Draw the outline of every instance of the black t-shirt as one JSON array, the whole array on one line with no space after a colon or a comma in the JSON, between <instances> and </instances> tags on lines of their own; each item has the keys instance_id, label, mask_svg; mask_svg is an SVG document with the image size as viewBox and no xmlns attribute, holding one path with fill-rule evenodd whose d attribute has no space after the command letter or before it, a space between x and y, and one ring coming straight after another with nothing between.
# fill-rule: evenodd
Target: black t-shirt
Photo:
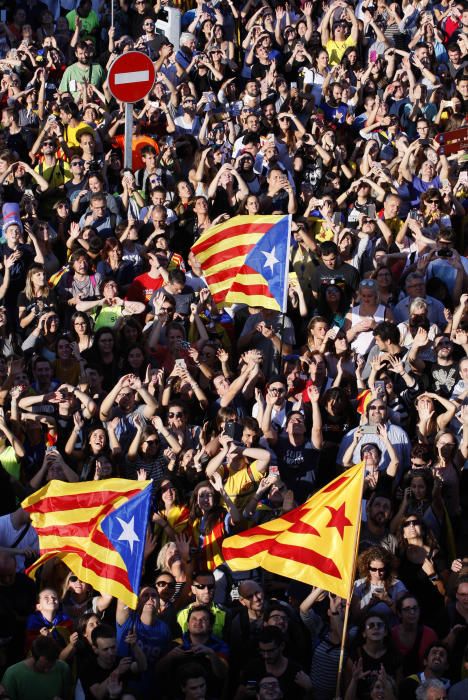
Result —
<instances>
[{"instance_id":1,"label":"black t-shirt","mask_svg":"<svg viewBox=\"0 0 468 700\"><path fill-rule=\"evenodd\" d=\"M335 283L342 288L347 298L348 303L350 303L352 296L359 284L359 275L356 269L352 266L346 263L342 263L336 269L330 269L322 263L314 269L311 281L311 289L320 296L322 291L331 283Z\"/></svg>"},{"instance_id":2,"label":"black t-shirt","mask_svg":"<svg viewBox=\"0 0 468 700\"><path fill-rule=\"evenodd\" d=\"M428 369L427 366L425 372L429 375L430 391L439 394L445 398L450 398L454 387L460 379L458 362L454 361L452 365L446 366L442 366L437 363L430 363Z\"/></svg>"},{"instance_id":3,"label":"black t-shirt","mask_svg":"<svg viewBox=\"0 0 468 700\"><path fill-rule=\"evenodd\" d=\"M294 661L288 659L288 664L283 674L277 677L283 694L283 700L301 700L304 696L304 691L295 681L296 674L304 669ZM257 658L247 665L241 676L241 685L247 685L248 681L255 681L257 685L264 676L268 675L265 666L263 659Z\"/></svg>"}]
</instances>

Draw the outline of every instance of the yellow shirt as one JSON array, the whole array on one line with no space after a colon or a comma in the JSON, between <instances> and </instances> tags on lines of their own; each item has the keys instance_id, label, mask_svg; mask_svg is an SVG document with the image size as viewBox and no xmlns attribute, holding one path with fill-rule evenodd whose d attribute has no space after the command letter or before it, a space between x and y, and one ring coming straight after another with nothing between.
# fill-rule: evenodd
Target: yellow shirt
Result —
<instances>
[{"instance_id":1,"label":"yellow shirt","mask_svg":"<svg viewBox=\"0 0 468 700\"><path fill-rule=\"evenodd\" d=\"M241 512L245 507L248 501L256 491L257 487L264 475L257 468L255 460L249 467L245 467L235 472L230 472L228 477L224 484L224 488L227 494Z\"/></svg>"},{"instance_id":2,"label":"yellow shirt","mask_svg":"<svg viewBox=\"0 0 468 700\"><path fill-rule=\"evenodd\" d=\"M356 46L356 41L350 36L344 41L338 42L332 39L329 39L325 47L329 57L329 62L330 66L338 65L343 57L346 49L352 46Z\"/></svg>"},{"instance_id":3,"label":"yellow shirt","mask_svg":"<svg viewBox=\"0 0 468 700\"><path fill-rule=\"evenodd\" d=\"M75 128L70 125L65 126L64 131L64 138L69 148L70 147L79 147L79 142L76 135L80 135L85 132L93 134L93 129L86 122L82 121Z\"/></svg>"}]
</instances>

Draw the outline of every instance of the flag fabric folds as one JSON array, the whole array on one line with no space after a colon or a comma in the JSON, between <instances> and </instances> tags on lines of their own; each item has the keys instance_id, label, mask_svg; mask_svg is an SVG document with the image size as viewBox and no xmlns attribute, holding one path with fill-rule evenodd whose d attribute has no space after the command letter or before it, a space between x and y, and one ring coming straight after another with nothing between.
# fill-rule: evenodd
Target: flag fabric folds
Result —
<instances>
[{"instance_id":1,"label":"flag fabric folds","mask_svg":"<svg viewBox=\"0 0 468 700\"><path fill-rule=\"evenodd\" d=\"M353 583L357 540L359 535L364 468L362 461L345 472L316 493L301 506L274 520L227 538L223 545L223 553L228 566L235 571L249 570L259 566L271 572L324 589L347 599Z\"/></svg>"},{"instance_id":2,"label":"flag fabric folds","mask_svg":"<svg viewBox=\"0 0 468 700\"><path fill-rule=\"evenodd\" d=\"M287 300L291 219L290 215L266 216L238 216L206 230L191 249L201 265L205 278L214 300L218 305L239 303L285 312Z\"/></svg>"},{"instance_id":3,"label":"flag fabric folds","mask_svg":"<svg viewBox=\"0 0 468 700\"><path fill-rule=\"evenodd\" d=\"M137 481L117 478L97 481L70 483L54 480L22 502L22 507L30 513L32 524L38 534L41 557L26 571L33 579L38 568L53 557L61 559L74 574L101 593L115 596L134 610L136 607L140 582L152 489L150 481Z\"/></svg>"}]
</instances>

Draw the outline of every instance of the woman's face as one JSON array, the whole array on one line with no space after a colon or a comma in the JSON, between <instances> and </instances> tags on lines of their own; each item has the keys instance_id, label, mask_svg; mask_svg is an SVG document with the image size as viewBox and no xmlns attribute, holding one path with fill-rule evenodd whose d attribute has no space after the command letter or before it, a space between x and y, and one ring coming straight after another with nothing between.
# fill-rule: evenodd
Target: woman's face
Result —
<instances>
[{"instance_id":1,"label":"woman's face","mask_svg":"<svg viewBox=\"0 0 468 700\"><path fill-rule=\"evenodd\" d=\"M183 408L180 406L172 406L168 412L168 422L170 426L176 429L181 429L185 426L186 420Z\"/></svg>"},{"instance_id":2,"label":"woman's face","mask_svg":"<svg viewBox=\"0 0 468 700\"><path fill-rule=\"evenodd\" d=\"M166 568L170 570L173 565L177 562L181 560L181 557L176 545L172 543L168 547L166 551L166 563L165 561Z\"/></svg>"},{"instance_id":3,"label":"woman's face","mask_svg":"<svg viewBox=\"0 0 468 700\"><path fill-rule=\"evenodd\" d=\"M47 325L47 331L52 334L53 334L57 333L59 325L59 320L57 316L53 316L48 318Z\"/></svg>"},{"instance_id":4,"label":"woman's face","mask_svg":"<svg viewBox=\"0 0 468 700\"><path fill-rule=\"evenodd\" d=\"M426 499L426 483L422 477L417 476L412 478L410 485L411 491L414 498L419 501Z\"/></svg>"},{"instance_id":5,"label":"woman's face","mask_svg":"<svg viewBox=\"0 0 468 700\"><path fill-rule=\"evenodd\" d=\"M214 492L212 488L208 487L202 487L197 494L197 503L202 512L209 510L213 507L214 501Z\"/></svg>"},{"instance_id":6,"label":"woman's face","mask_svg":"<svg viewBox=\"0 0 468 700\"><path fill-rule=\"evenodd\" d=\"M348 343L345 335L340 333L336 336L335 343L335 351L337 354L341 354L345 352L348 348Z\"/></svg>"},{"instance_id":7,"label":"woman's face","mask_svg":"<svg viewBox=\"0 0 468 700\"><path fill-rule=\"evenodd\" d=\"M164 503L166 508L170 507L175 501L176 495L176 491L174 485L168 480L164 480L161 484L161 497Z\"/></svg>"},{"instance_id":8,"label":"woman's face","mask_svg":"<svg viewBox=\"0 0 468 700\"><path fill-rule=\"evenodd\" d=\"M416 537L420 537L422 532L420 523L418 519L413 516L409 516L403 523L403 533L404 539L408 540L413 539Z\"/></svg>"},{"instance_id":9,"label":"woman's face","mask_svg":"<svg viewBox=\"0 0 468 700\"><path fill-rule=\"evenodd\" d=\"M321 51L318 56L317 62L319 67L326 67L328 64L329 60L328 53L325 51Z\"/></svg>"},{"instance_id":10,"label":"woman's face","mask_svg":"<svg viewBox=\"0 0 468 700\"><path fill-rule=\"evenodd\" d=\"M379 453L375 447L369 447L364 451L363 456L364 461L367 468L374 468L378 466L380 459Z\"/></svg>"},{"instance_id":11,"label":"woman's face","mask_svg":"<svg viewBox=\"0 0 468 700\"><path fill-rule=\"evenodd\" d=\"M49 467L47 473L47 481L55 480L65 480L64 473L61 465L57 462L52 462Z\"/></svg>"},{"instance_id":12,"label":"woman's face","mask_svg":"<svg viewBox=\"0 0 468 700\"><path fill-rule=\"evenodd\" d=\"M371 583L384 586L384 581L386 574L386 568L384 562L380 560L372 560L369 564L369 575Z\"/></svg>"},{"instance_id":13,"label":"woman's face","mask_svg":"<svg viewBox=\"0 0 468 700\"><path fill-rule=\"evenodd\" d=\"M69 582L69 590L77 595L81 595L85 592L90 590L90 586L86 583L75 576L71 576Z\"/></svg>"},{"instance_id":14,"label":"woman's face","mask_svg":"<svg viewBox=\"0 0 468 700\"><path fill-rule=\"evenodd\" d=\"M138 369L142 366L144 359L144 354L140 348L133 348L128 355L128 362L132 369Z\"/></svg>"},{"instance_id":15,"label":"woman's face","mask_svg":"<svg viewBox=\"0 0 468 700\"><path fill-rule=\"evenodd\" d=\"M254 215L258 213L260 207L258 198L255 196L249 196L247 199L246 205L246 209L248 213L249 214Z\"/></svg>"},{"instance_id":16,"label":"woman's face","mask_svg":"<svg viewBox=\"0 0 468 700\"><path fill-rule=\"evenodd\" d=\"M184 181L180 182L178 186L179 196L182 198L189 198L193 195L192 194L191 190L187 182Z\"/></svg>"},{"instance_id":17,"label":"woman's face","mask_svg":"<svg viewBox=\"0 0 468 700\"><path fill-rule=\"evenodd\" d=\"M379 285L383 287L390 286L392 281L392 277L390 271L385 269L381 269L377 274L376 278Z\"/></svg>"},{"instance_id":18,"label":"woman's face","mask_svg":"<svg viewBox=\"0 0 468 700\"><path fill-rule=\"evenodd\" d=\"M362 287L359 293L359 297L362 304L363 303L367 305L372 305L376 303L376 295L374 291L369 289L363 288Z\"/></svg>"},{"instance_id":19,"label":"woman's face","mask_svg":"<svg viewBox=\"0 0 468 700\"><path fill-rule=\"evenodd\" d=\"M75 331L79 336L86 335L87 331L87 323L84 317L76 317L73 323L73 326Z\"/></svg>"},{"instance_id":20,"label":"woman's face","mask_svg":"<svg viewBox=\"0 0 468 700\"><path fill-rule=\"evenodd\" d=\"M92 631L100 624L99 618L97 616L93 615L88 620L85 628L84 635L87 640L90 644L92 644L92 640L91 635Z\"/></svg>"},{"instance_id":21,"label":"woman's face","mask_svg":"<svg viewBox=\"0 0 468 700\"><path fill-rule=\"evenodd\" d=\"M44 271L40 270L38 270L32 274L32 278L33 286L36 290L45 286L45 275Z\"/></svg>"},{"instance_id":22,"label":"woman's face","mask_svg":"<svg viewBox=\"0 0 468 700\"><path fill-rule=\"evenodd\" d=\"M324 322L318 322L316 323L315 323L311 330L312 336L318 339L323 340L329 328L328 324Z\"/></svg>"},{"instance_id":23,"label":"woman's face","mask_svg":"<svg viewBox=\"0 0 468 700\"><path fill-rule=\"evenodd\" d=\"M106 438L106 432L102 429L97 429L92 431L89 437L89 443L91 450L95 453L99 453L105 446L107 441Z\"/></svg>"},{"instance_id":24,"label":"woman's face","mask_svg":"<svg viewBox=\"0 0 468 700\"><path fill-rule=\"evenodd\" d=\"M350 65L354 65L356 63L357 59L357 54L355 51L351 51L348 55L348 60L350 64Z\"/></svg>"}]
</instances>

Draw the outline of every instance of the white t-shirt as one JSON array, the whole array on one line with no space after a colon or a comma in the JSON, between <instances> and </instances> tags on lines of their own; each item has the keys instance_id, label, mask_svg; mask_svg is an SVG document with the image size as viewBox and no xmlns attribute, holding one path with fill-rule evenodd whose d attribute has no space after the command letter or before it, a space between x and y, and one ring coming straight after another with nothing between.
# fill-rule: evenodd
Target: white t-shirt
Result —
<instances>
[{"instance_id":1,"label":"white t-shirt","mask_svg":"<svg viewBox=\"0 0 468 700\"><path fill-rule=\"evenodd\" d=\"M0 516L0 546L5 547L11 547L15 542L25 526L23 525L17 530L13 527L11 519L11 514ZM16 544L16 548L31 549L39 551L39 542L36 532L31 525L20 541ZM16 569L18 573L23 573L25 568L25 558L21 555L15 555L17 565Z\"/></svg>"}]
</instances>

